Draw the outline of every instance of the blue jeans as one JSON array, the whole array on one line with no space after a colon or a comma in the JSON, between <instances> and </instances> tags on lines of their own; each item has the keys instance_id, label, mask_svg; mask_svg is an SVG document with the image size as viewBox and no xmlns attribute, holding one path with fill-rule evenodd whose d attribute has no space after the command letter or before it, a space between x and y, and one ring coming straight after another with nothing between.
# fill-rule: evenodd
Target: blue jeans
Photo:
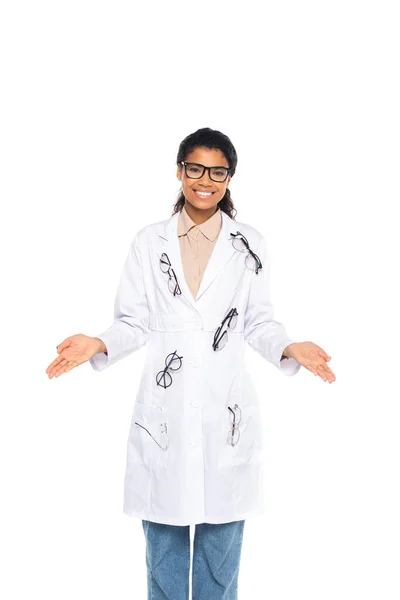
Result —
<instances>
[{"instance_id":1,"label":"blue jeans","mask_svg":"<svg viewBox=\"0 0 400 600\"><path fill-rule=\"evenodd\" d=\"M195 525L193 546L192 595L193 600L237 600L238 577L244 526L245 520L216 524L203 523ZM146 543L146 556L148 595L148 600L189 600L190 544L190 526L179 526L163 524L142 520Z\"/></svg>"}]
</instances>

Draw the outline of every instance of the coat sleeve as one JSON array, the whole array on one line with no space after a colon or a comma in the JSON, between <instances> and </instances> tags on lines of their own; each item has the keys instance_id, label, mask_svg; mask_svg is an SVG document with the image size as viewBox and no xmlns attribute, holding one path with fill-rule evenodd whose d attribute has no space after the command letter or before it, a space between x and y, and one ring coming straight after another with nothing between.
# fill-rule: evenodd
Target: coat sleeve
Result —
<instances>
[{"instance_id":1,"label":"coat sleeve","mask_svg":"<svg viewBox=\"0 0 400 600\"><path fill-rule=\"evenodd\" d=\"M122 271L114 304L114 323L105 331L95 336L101 339L107 347L107 353L98 353L89 360L90 364L96 371L100 371L110 366L146 344L148 340L149 324L149 311L143 276L140 252L137 234L132 242Z\"/></svg>"},{"instance_id":2,"label":"coat sleeve","mask_svg":"<svg viewBox=\"0 0 400 600\"><path fill-rule=\"evenodd\" d=\"M257 274L253 273L248 302L246 308L244 320L244 337L248 344L264 358L273 364L286 375L295 375L299 370L301 366L294 358L282 358L282 353L286 346L295 342L288 335L283 324L274 319L274 309L270 301L270 272L266 241L262 236L257 252L262 264L262 268Z\"/></svg>"}]
</instances>

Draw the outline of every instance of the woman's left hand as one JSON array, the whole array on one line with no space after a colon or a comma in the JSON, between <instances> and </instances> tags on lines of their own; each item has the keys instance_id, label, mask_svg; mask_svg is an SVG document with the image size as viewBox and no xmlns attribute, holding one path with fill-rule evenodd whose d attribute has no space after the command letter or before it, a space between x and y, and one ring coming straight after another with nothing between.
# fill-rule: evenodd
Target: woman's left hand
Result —
<instances>
[{"instance_id":1,"label":"woman's left hand","mask_svg":"<svg viewBox=\"0 0 400 600\"><path fill-rule=\"evenodd\" d=\"M330 361L331 357L319 346L312 342L307 341L305 342L298 342L289 344L284 350L284 357L293 358L303 366L315 374L319 376L325 381L334 382L336 379L335 375L326 363Z\"/></svg>"}]
</instances>

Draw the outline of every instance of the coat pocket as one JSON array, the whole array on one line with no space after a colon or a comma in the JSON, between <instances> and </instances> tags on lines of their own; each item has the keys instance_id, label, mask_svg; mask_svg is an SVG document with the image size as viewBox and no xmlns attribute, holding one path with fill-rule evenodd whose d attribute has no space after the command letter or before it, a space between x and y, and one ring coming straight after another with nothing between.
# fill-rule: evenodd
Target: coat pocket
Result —
<instances>
[{"instance_id":1,"label":"coat pocket","mask_svg":"<svg viewBox=\"0 0 400 600\"><path fill-rule=\"evenodd\" d=\"M130 434L130 442L135 451L135 458L150 469L167 468L169 439L168 432L168 422L167 407L159 405L153 405L141 403L136 401L134 406Z\"/></svg>"},{"instance_id":2,"label":"coat pocket","mask_svg":"<svg viewBox=\"0 0 400 600\"><path fill-rule=\"evenodd\" d=\"M263 433L259 407L257 403L242 405L239 400L233 401L224 407L224 411L221 417L221 425L219 429L219 449L218 454L219 458L218 467L236 467L260 461L262 456L263 442Z\"/></svg>"}]
</instances>

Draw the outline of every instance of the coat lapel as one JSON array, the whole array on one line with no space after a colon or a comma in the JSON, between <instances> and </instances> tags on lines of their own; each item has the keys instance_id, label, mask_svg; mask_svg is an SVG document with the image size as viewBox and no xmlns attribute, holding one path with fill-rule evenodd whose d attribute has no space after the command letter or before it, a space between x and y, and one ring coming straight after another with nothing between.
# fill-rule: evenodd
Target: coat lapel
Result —
<instances>
[{"instance_id":1,"label":"coat lapel","mask_svg":"<svg viewBox=\"0 0 400 600\"><path fill-rule=\"evenodd\" d=\"M180 244L177 231L178 220L180 212L176 213L166 221L163 233L160 234L164 241L161 252L166 252L170 260L173 269L177 278L183 296L194 309L197 310L196 305L200 299L210 286L220 272L235 253L230 233L236 233L236 222L232 219L223 211L221 211L222 221L222 226L208 263L204 272L196 298L194 299L185 278L183 268L180 248Z\"/></svg>"}]
</instances>

